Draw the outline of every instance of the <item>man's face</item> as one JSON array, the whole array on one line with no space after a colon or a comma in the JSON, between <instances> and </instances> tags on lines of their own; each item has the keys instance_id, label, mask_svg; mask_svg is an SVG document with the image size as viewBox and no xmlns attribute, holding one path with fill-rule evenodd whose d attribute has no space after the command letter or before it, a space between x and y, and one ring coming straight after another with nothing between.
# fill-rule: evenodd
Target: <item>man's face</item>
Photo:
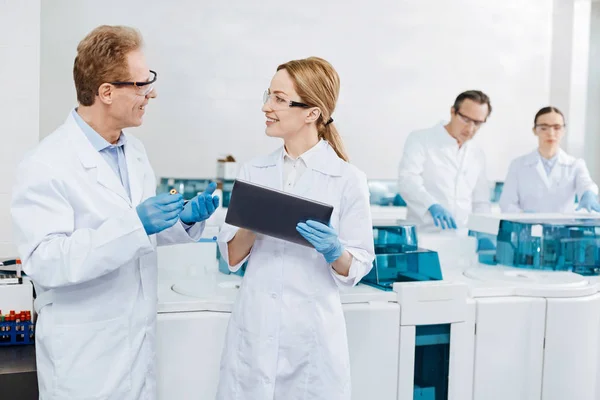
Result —
<instances>
[{"instance_id":1,"label":"man's face","mask_svg":"<svg viewBox=\"0 0 600 400\"><path fill-rule=\"evenodd\" d=\"M489 113L489 110L487 104L480 104L469 99L465 99L461 104L458 110L455 110L453 106L451 110L450 132L460 145L473 138L476 133L485 122Z\"/></svg>"},{"instance_id":2,"label":"man's face","mask_svg":"<svg viewBox=\"0 0 600 400\"><path fill-rule=\"evenodd\" d=\"M142 124L146 106L151 98L157 97L156 89L151 84L142 86L126 85L118 85L113 95L113 100L109 111L112 117L117 123L120 129L131 127L136 127ZM141 50L131 51L127 56L127 60L129 68L129 81L134 82L147 82L151 79L153 75L149 70L144 55Z\"/></svg>"}]
</instances>

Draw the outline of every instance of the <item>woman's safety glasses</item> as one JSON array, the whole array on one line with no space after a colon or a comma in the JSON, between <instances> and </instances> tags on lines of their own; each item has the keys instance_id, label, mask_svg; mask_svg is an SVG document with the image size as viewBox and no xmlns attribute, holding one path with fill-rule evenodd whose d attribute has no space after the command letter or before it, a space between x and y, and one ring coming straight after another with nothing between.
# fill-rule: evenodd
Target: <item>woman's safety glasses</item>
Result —
<instances>
[{"instance_id":1,"label":"woman's safety glasses","mask_svg":"<svg viewBox=\"0 0 600 400\"><path fill-rule=\"evenodd\" d=\"M270 91L266 90L263 95L263 104L269 104L273 109L277 109L281 110L286 108L293 107L309 108L310 106L304 103L294 101L285 99L279 95L274 93L270 93Z\"/></svg>"}]
</instances>

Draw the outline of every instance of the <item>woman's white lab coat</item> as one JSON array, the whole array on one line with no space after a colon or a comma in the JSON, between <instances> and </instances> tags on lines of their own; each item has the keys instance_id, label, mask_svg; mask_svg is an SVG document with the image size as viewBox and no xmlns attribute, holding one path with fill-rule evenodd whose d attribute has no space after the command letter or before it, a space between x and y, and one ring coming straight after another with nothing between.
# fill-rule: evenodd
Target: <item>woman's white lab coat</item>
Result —
<instances>
[{"instance_id":1,"label":"woman's white lab coat","mask_svg":"<svg viewBox=\"0 0 600 400\"><path fill-rule=\"evenodd\" d=\"M221 373L217 398L223 400L243 399L311 400L315 399L350 400L350 374L345 322L338 289L355 285L371 269L374 258L374 249L368 187L365 175L353 166L341 160L327 142L322 140L306 162L307 168L290 193L334 205L331 222L345 248L352 254L353 260L348 277L339 276L316 250L259 234L250 253L242 286L229 323L221 366ZM283 185L283 147L270 155L258 158L242 167L239 178L281 190ZM227 245L238 229L225 223L218 238L221 253L227 260L228 254ZM229 268L233 271L238 270L244 261Z\"/></svg>"},{"instance_id":2,"label":"woman's white lab coat","mask_svg":"<svg viewBox=\"0 0 600 400\"><path fill-rule=\"evenodd\" d=\"M198 241L202 232L204 224L196 224L187 231L178 223L157 235L147 236L135 207L145 199L155 195L156 179L141 142L128 134L125 149L131 192L131 200L111 167L93 147L70 114L65 123L38 145L18 167L11 208L16 242L24 270L34 282L38 297L34 305L39 315L36 328L36 352L40 399L156 399L155 358L155 339L157 296L157 268L156 245Z\"/></svg>"},{"instance_id":3,"label":"woman's white lab coat","mask_svg":"<svg viewBox=\"0 0 600 400\"><path fill-rule=\"evenodd\" d=\"M510 166L503 188L500 200L500 205L502 212L510 212L567 213L575 211L575 195L580 196L588 190L598 194L598 187L591 178L584 160L570 156L560 149L556 163L548 176L545 170L541 158L537 150L513 160Z\"/></svg>"},{"instance_id":4,"label":"woman's white lab coat","mask_svg":"<svg viewBox=\"0 0 600 400\"><path fill-rule=\"evenodd\" d=\"M455 139L451 137L444 127L442 122L431 128L413 132L407 138L399 168L399 177L398 186L399 192L408 205L407 221L416 224L419 232L437 230L428 209L434 204L440 204L452 214L459 229L466 228L468 217L472 212L490 212L490 189L486 176L485 157L483 152L473 141L467 141L460 149Z\"/></svg>"}]
</instances>

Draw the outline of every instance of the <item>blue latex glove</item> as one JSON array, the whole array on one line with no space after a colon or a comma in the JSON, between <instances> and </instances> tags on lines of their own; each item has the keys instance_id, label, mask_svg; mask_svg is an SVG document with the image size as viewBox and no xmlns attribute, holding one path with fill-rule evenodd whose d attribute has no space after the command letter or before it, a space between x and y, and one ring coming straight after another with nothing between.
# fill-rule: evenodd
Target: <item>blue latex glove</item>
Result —
<instances>
[{"instance_id":1,"label":"blue latex glove","mask_svg":"<svg viewBox=\"0 0 600 400\"><path fill-rule=\"evenodd\" d=\"M309 243L313 245L316 250L323 255L326 261L330 264L336 261L343 253L344 249L338 238L337 232L331 227L316 221L309 220L305 223L298 223L296 229Z\"/></svg>"},{"instance_id":2,"label":"blue latex glove","mask_svg":"<svg viewBox=\"0 0 600 400\"><path fill-rule=\"evenodd\" d=\"M147 199L136 207L137 213L142 223L147 234L150 235L160 232L172 226L178 221L184 205L183 198L180 194L172 195L164 193Z\"/></svg>"},{"instance_id":3,"label":"blue latex glove","mask_svg":"<svg viewBox=\"0 0 600 400\"><path fill-rule=\"evenodd\" d=\"M600 203L598 203L597 196L591 191L585 191L580 200L578 205L577 210L584 209L590 212L595 211L600 213Z\"/></svg>"},{"instance_id":4,"label":"blue latex glove","mask_svg":"<svg viewBox=\"0 0 600 400\"><path fill-rule=\"evenodd\" d=\"M443 229L457 229L456 223L451 213L439 204L434 204L428 209L432 216L435 226L439 226Z\"/></svg>"},{"instance_id":5,"label":"blue latex glove","mask_svg":"<svg viewBox=\"0 0 600 400\"><path fill-rule=\"evenodd\" d=\"M212 195L216 188L216 184L212 181L205 191L201 193L186 203L180 215L181 221L189 225L206 220L212 215L218 206L219 202L219 196L212 196Z\"/></svg>"}]
</instances>

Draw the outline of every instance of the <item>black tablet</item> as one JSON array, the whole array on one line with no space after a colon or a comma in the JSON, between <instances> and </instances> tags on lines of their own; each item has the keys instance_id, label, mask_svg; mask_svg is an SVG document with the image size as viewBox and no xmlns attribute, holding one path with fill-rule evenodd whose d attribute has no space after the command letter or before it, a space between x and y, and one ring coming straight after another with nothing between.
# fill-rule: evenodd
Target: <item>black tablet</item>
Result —
<instances>
[{"instance_id":1,"label":"black tablet","mask_svg":"<svg viewBox=\"0 0 600 400\"><path fill-rule=\"evenodd\" d=\"M313 247L296 231L296 225L300 222L304 222L308 220L314 220L328 225L333 211L333 206L274 189L237 179L234 183L226 216L225 222L231 225L247 229L259 233L306 246Z\"/></svg>"}]
</instances>

